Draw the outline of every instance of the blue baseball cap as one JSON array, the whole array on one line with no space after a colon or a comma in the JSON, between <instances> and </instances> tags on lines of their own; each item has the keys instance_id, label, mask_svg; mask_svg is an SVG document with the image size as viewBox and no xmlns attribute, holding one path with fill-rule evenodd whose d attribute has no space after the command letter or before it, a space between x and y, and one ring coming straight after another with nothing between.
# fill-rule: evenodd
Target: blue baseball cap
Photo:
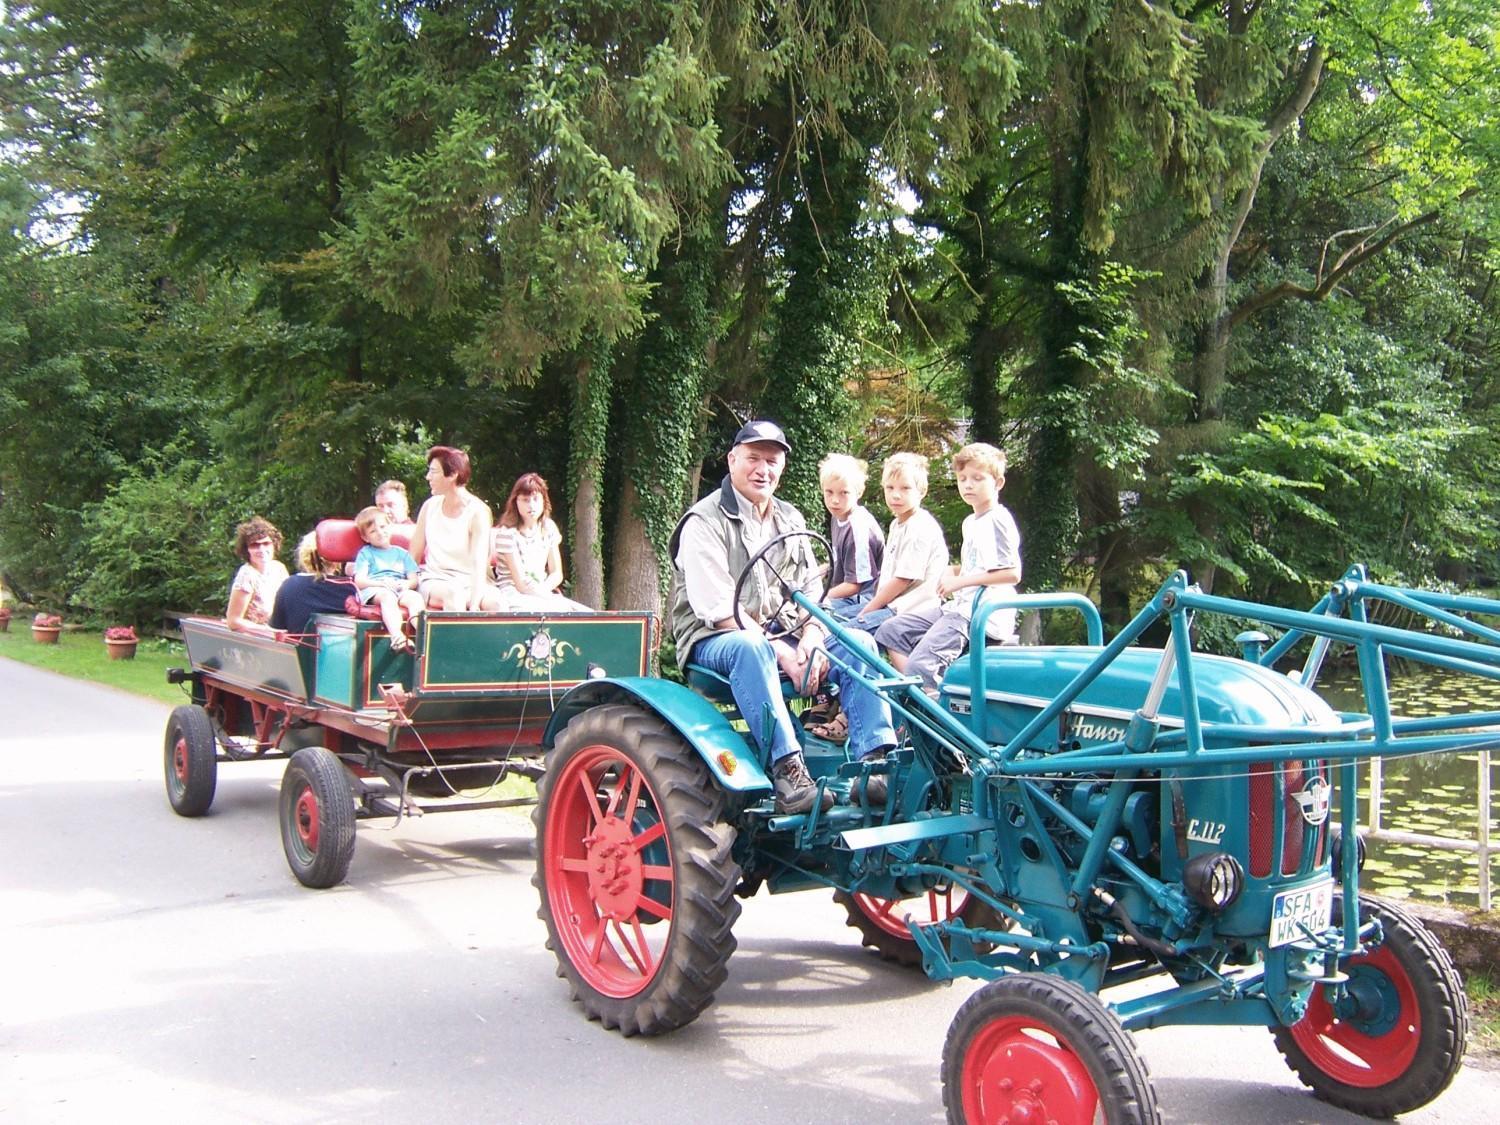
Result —
<instances>
[{"instance_id":1,"label":"blue baseball cap","mask_svg":"<svg viewBox=\"0 0 1500 1125\"><path fill-rule=\"evenodd\" d=\"M791 453L791 448L781 427L771 421L762 419L748 421L735 435L733 446L758 442L767 442L779 445L787 454Z\"/></svg>"}]
</instances>

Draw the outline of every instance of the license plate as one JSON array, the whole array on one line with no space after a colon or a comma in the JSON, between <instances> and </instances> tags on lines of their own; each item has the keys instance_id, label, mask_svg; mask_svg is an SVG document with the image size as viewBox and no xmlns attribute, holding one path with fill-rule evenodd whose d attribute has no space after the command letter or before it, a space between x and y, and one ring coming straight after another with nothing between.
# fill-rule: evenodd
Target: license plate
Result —
<instances>
[{"instance_id":1,"label":"license plate","mask_svg":"<svg viewBox=\"0 0 1500 1125\"><path fill-rule=\"evenodd\" d=\"M1304 938L1306 930L1318 933L1330 925L1334 885L1332 879L1312 885L1279 893L1274 897L1269 944L1273 948Z\"/></svg>"}]
</instances>

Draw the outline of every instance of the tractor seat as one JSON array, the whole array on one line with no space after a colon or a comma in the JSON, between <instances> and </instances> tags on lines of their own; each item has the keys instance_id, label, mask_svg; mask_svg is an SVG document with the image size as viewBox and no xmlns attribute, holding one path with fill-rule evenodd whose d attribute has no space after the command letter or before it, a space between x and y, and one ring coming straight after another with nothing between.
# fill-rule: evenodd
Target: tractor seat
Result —
<instances>
[{"instance_id":1,"label":"tractor seat","mask_svg":"<svg viewBox=\"0 0 1500 1125\"><path fill-rule=\"evenodd\" d=\"M734 699L728 679L722 675L701 665L689 663L683 669L687 685L714 703L734 706ZM800 698L791 682L783 676L780 680L784 699Z\"/></svg>"}]
</instances>

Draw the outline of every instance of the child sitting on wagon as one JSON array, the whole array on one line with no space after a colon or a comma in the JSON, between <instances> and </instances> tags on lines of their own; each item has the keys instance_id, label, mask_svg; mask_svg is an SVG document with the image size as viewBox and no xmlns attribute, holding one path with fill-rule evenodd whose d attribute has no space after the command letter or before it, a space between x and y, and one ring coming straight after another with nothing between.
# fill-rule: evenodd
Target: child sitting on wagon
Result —
<instances>
[{"instance_id":1,"label":"child sitting on wagon","mask_svg":"<svg viewBox=\"0 0 1500 1125\"><path fill-rule=\"evenodd\" d=\"M356 526L366 545L356 554L354 580L362 604L376 603L382 620L391 637L391 649L398 652L408 651L413 645L404 632L402 610L412 617L425 609L424 601L417 592L418 566L410 551L391 543L391 519L381 508L370 505L359 512L355 520Z\"/></svg>"}]
</instances>

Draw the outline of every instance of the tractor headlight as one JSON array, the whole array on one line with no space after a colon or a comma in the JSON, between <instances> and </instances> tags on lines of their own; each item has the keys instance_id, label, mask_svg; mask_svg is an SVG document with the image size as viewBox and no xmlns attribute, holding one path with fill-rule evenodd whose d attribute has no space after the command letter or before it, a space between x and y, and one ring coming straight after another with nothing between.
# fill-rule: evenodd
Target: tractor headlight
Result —
<instances>
[{"instance_id":1,"label":"tractor headlight","mask_svg":"<svg viewBox=\"0 0 1500 1125\"><path fill-rule=\"evenodd\" d=\"M1206 909L1217 912L1223 911L1238 899L1244 885L1244 869L1236 858L1225 851L1196 855L1187 862L1184 871L1184 886L1190 896Z\"/></svg>"}]
</instances>

